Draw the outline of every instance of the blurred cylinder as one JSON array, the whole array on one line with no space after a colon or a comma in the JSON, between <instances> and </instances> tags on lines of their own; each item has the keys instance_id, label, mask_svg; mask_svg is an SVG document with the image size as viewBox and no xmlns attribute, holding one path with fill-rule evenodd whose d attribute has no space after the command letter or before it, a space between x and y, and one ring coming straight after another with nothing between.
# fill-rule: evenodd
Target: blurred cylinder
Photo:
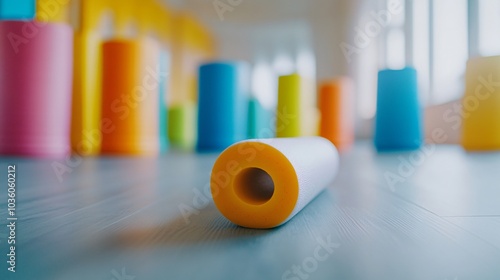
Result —
<instances>
[{"instance_id":1,"label":"blurred cylinder","mask_svg":"<svg viewBox=\"0 0 500 280\"><path fill-rule=\"evenodd\" d=\"M100 152L102 137L101 117L102 81L102 51L101 47L102 41L101 36L95 32L80 32L75 34L74 63L74 74L72 115L71 126L71 145L74 151L81 155L95 155Z\"/></svg>"},{"instance_id":2,"label":"blurred cylinder","mask_svg":"<svg viewBox=\"0 0 500 280\"><path fill-rule=\"evenodd\" d=\"M168 79L166 75L161 74L159 77L159 103L158 101L159 109L159 134L160 148L160 152L164 152L168 150L169 143L168 142L168 123L167 100L167 92L168 84ZM169 66L169 56L166 51L162 50L160 54L159 67L159 73L167 73Z\"/></svg>"},{"instance_id":3,"label":"blurred cylinder","mask_svg":"<svg viewBox=\"0 0 500 280\"><path fill-rule=\"evenodd\" d=\"M320 128L320 136L328 139L340 150L347 150L353 144L354 138L352 87L351 80L345 76L331 81L325 82L320 85L319 98L319 105L321 113Z\"/></svg>"},{"instance_id":4,"label":"blurred cylinder","mask_svg":"<svg viewBox=\"0 0 500 280\"><path fill-rule=\"evenodd\" d=\"M318 127L318 113L314 105L314 100L313 96L315 90L310 89L314 87L312 81L297 74L292 74L279 77L278 86L278 102L276 110L276 137L287 137L310 136L317 135Z\"/></svg>"},{"instance_id":5,"label":"blurred cylinder","mask_svg":"<svg viewBox=\"0 0 500 280\"><path fill-rule=\"evenodd\" d=\"M263 138L271 138L275 136L274 131L272 126L272 120L270 111L263 107L260 101L256 98L250 98L248 104L248 139Z\"/></svg>"},{"instance_id":6,"label":"blurred cylinder","mask_svg":"<svg viewBox=\"0 0 500 280\"><path fill-rule=\"evenodd\" d=\"M63 24L43 23L31 21L0 21L0 154L53 157L60 157L69 153L69 136L71 109L73 34L71 27Z\"/></svg>"},{"instance_id":7,"label":"blurred cylinder","mask_svg":"<svg viewBox=\"0 0 500 280\"><path fill-rule=\"evenodd\" d=\"M135 40L117 39L108 41L103 44L102 118L109 121L114 129L103 134L101 151L105 153L118 154L143 154L152 155L159 153L158 117L159 83L160 75L158 63L160 53L158 44L150 39Z\"/></svg>"},{"instance_id":8,"label":"blurred cylinder","mask_svg":"<svg viewBox=\"0 0 500 280\"><path fill-rule=\"evenodd\" d=\"M0 20L30 20L34 18L35 14L35 0L0 0Z\"/></svg>"},{"instance_id":9,"label":"blurred cylinder","mask_svg":"<svg viewBox=\"0 0 500 280\"><path fill-rule=\"evenodd\" d=\"M276 130L276 137L297 137L301 135L301 124L300 120L301 116L301 103L300 101L302 92L301 77L297 74L291 74L293 75L280 76L278 83L278 102L277 107Z\"/></svg>"},{"instance_id":10,"label":"blurred cylinder","mask_svg":"<svg viewBox=\"0 0 500 280\"><path fill-rule=\"evenodd\" d=\"M422 115L421 108L419 104L417 84L417 73L415 69L408 67L400 70L381 70L378 74L377 103L377 110L375 126L375 135L374 144L379 151L390 150L407 150L418 149L421 145L423 140L422 123Z\"/></svg>"},{"instance_id":11,"label":"blurred cylinder","mask_svg":"<svg viewBox=\"0 0 500 280\"><path fill-rule=\"evenodd\" d=\"M192 150L194 146L195 142L196 128L196 106L190 103L186 103L172 106L168 111L168 134L170 142L174 148L179 148L182 150Z\"/></svg>"},{"instance_id":12,"label":"blurred cylinder","mask_svg":"<svg viewBox=\"0 0 500 280\"><path fill-rule=\"evenodd\" d=\"M102 46L106 22L110 20L110 15L105 11L108 11L109 1L95 0L87 0L83 1L69 1L72 3L66 3L68 17L72 16L78 18L78 23L75 29L74 68L74 77L73 98L71 132L71 143L73 151L81 155L96 155L101 151L102 134L107 131L106 122L103 122L101 115L102 89ZM57 8L63 8L54 6L56 1L47 0L38 2L38 6L43 6L43 3L49 3L45 8L41 7L37 12L37 18L43 18L44 13L50 15L49 20L64 20L65 14L61 14Z\"/></svg>"},{"instance_id":13,"label":"blurred cylinder","mask_svg":"<svg viewBox=\"0 0 500 280\"><path fill-rule=\"evenodd\" d=\"M500 56L495 56L491 57L483 57L470 59L467 64L466 73L466 85L465 94L462 100L463 110L462 114L463 118L462 143L463 147L468 150L496 150L500 149L500 87L497 85L500 80Z\"/></svg>"},{"instance_id":14,"label":"blurred cylinder","mask_svg":"<svg viewBox=\"0 0 500 280\"><path fill-rule=\"evenodd\" d=\"M246 138L247 128L247 101L248 79L249 72L245 64L236 62L215 62L202 65L199 70L199 94L198 98L199 102L198 113L198 132L197 151L219 151L224 149L236 142Z\"/></svg>"},{"instance_id":15,"label":"blurred cylinder","mask_svg":"<svg viewBox=\"0 0 500 280\"><path fill-rule=\"evenodd\" d=\"M70 0L36 0L36 13L35 17L37 21L51 22L70 23L70 13L69 9L71 4L72 4ZM19 0L15 1L19 3Z\"/></svg>"}]
</instances>

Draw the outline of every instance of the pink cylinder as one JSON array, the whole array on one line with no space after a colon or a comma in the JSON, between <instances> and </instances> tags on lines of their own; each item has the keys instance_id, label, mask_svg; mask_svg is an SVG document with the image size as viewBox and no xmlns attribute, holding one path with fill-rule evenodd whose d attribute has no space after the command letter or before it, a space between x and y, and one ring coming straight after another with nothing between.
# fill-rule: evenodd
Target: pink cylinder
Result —
<instances>
[{"instance_id":1,"label":"pink cylinder","mask_svg":"<svg viewBox=\"0 0 500 280\"><path fill-rule=\"evenodd\" d=\"M0 154L42 157L60 157L68 154L70 150L70 125L73 63L73 32L70 26L64 24L46 23L31 21L0 21Z\"/></svg>"}]
</instances>

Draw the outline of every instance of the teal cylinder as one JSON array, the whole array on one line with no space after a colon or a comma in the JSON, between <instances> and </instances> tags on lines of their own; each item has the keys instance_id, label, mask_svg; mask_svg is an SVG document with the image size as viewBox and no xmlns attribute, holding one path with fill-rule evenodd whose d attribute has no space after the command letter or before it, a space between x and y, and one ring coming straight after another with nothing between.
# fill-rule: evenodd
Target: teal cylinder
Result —
<instances>
[{"instance_id":1,"label":"teal cylinder","mask_svg":"<svg viewBox=\"0 0 500 280\"><path fill-rule=\"evenodd\" d=\"M378 75L377 98L377 110L375 124L375 131L374 142L375 146L378 151L402 150L412 150L420 148L423 141L422 116L422 112L418 97L417 74L416 69L407 67L399 70L392 70L388 69L379 71Z\"/></svg>"}]
</instances>

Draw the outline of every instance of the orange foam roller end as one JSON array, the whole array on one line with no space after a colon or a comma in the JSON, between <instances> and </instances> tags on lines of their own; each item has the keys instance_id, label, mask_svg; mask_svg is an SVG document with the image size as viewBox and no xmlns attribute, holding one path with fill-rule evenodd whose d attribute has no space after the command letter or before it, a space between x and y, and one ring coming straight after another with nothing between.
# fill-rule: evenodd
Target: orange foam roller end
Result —
<instances>
[{"instance_id":1,"label":"orange foam roller end","mask_svg":"<svg viewBox=\"0 0 500 280\"><path fill-rule=\"evenodd\" d=\"M319 137L299 137L295 138L278 138L247 140L235 144L225 150L217 159L211 172L211 192L215 205L226 218L238 225L251 228L272 228L286 223L311 202L315 197L332 183L338 170L338 154L334 146L326 139Z\"/></svg>"}]
</instances>

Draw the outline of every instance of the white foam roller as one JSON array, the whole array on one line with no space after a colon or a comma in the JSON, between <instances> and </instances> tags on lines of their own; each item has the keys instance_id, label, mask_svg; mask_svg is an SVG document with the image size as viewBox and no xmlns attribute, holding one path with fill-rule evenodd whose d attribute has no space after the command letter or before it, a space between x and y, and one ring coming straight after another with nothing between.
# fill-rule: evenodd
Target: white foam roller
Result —
<instances>
[{"instance_id":1,"label":"white foam roller","mask_svg":"<svg viewBox=\"0 0 500 280\"><path fill-rule=\"evenodd\" d=\"M302 137L298 138L280 138L248 140L234 144L221 153L214 165L211 176L211 191L216 206L224 216L234 223L248 228L272 228L287 222L314 199L317 195L332 183L337 173L339 161L338 152L331 142L321 137Z\"/></svg>"}]
</instances>

